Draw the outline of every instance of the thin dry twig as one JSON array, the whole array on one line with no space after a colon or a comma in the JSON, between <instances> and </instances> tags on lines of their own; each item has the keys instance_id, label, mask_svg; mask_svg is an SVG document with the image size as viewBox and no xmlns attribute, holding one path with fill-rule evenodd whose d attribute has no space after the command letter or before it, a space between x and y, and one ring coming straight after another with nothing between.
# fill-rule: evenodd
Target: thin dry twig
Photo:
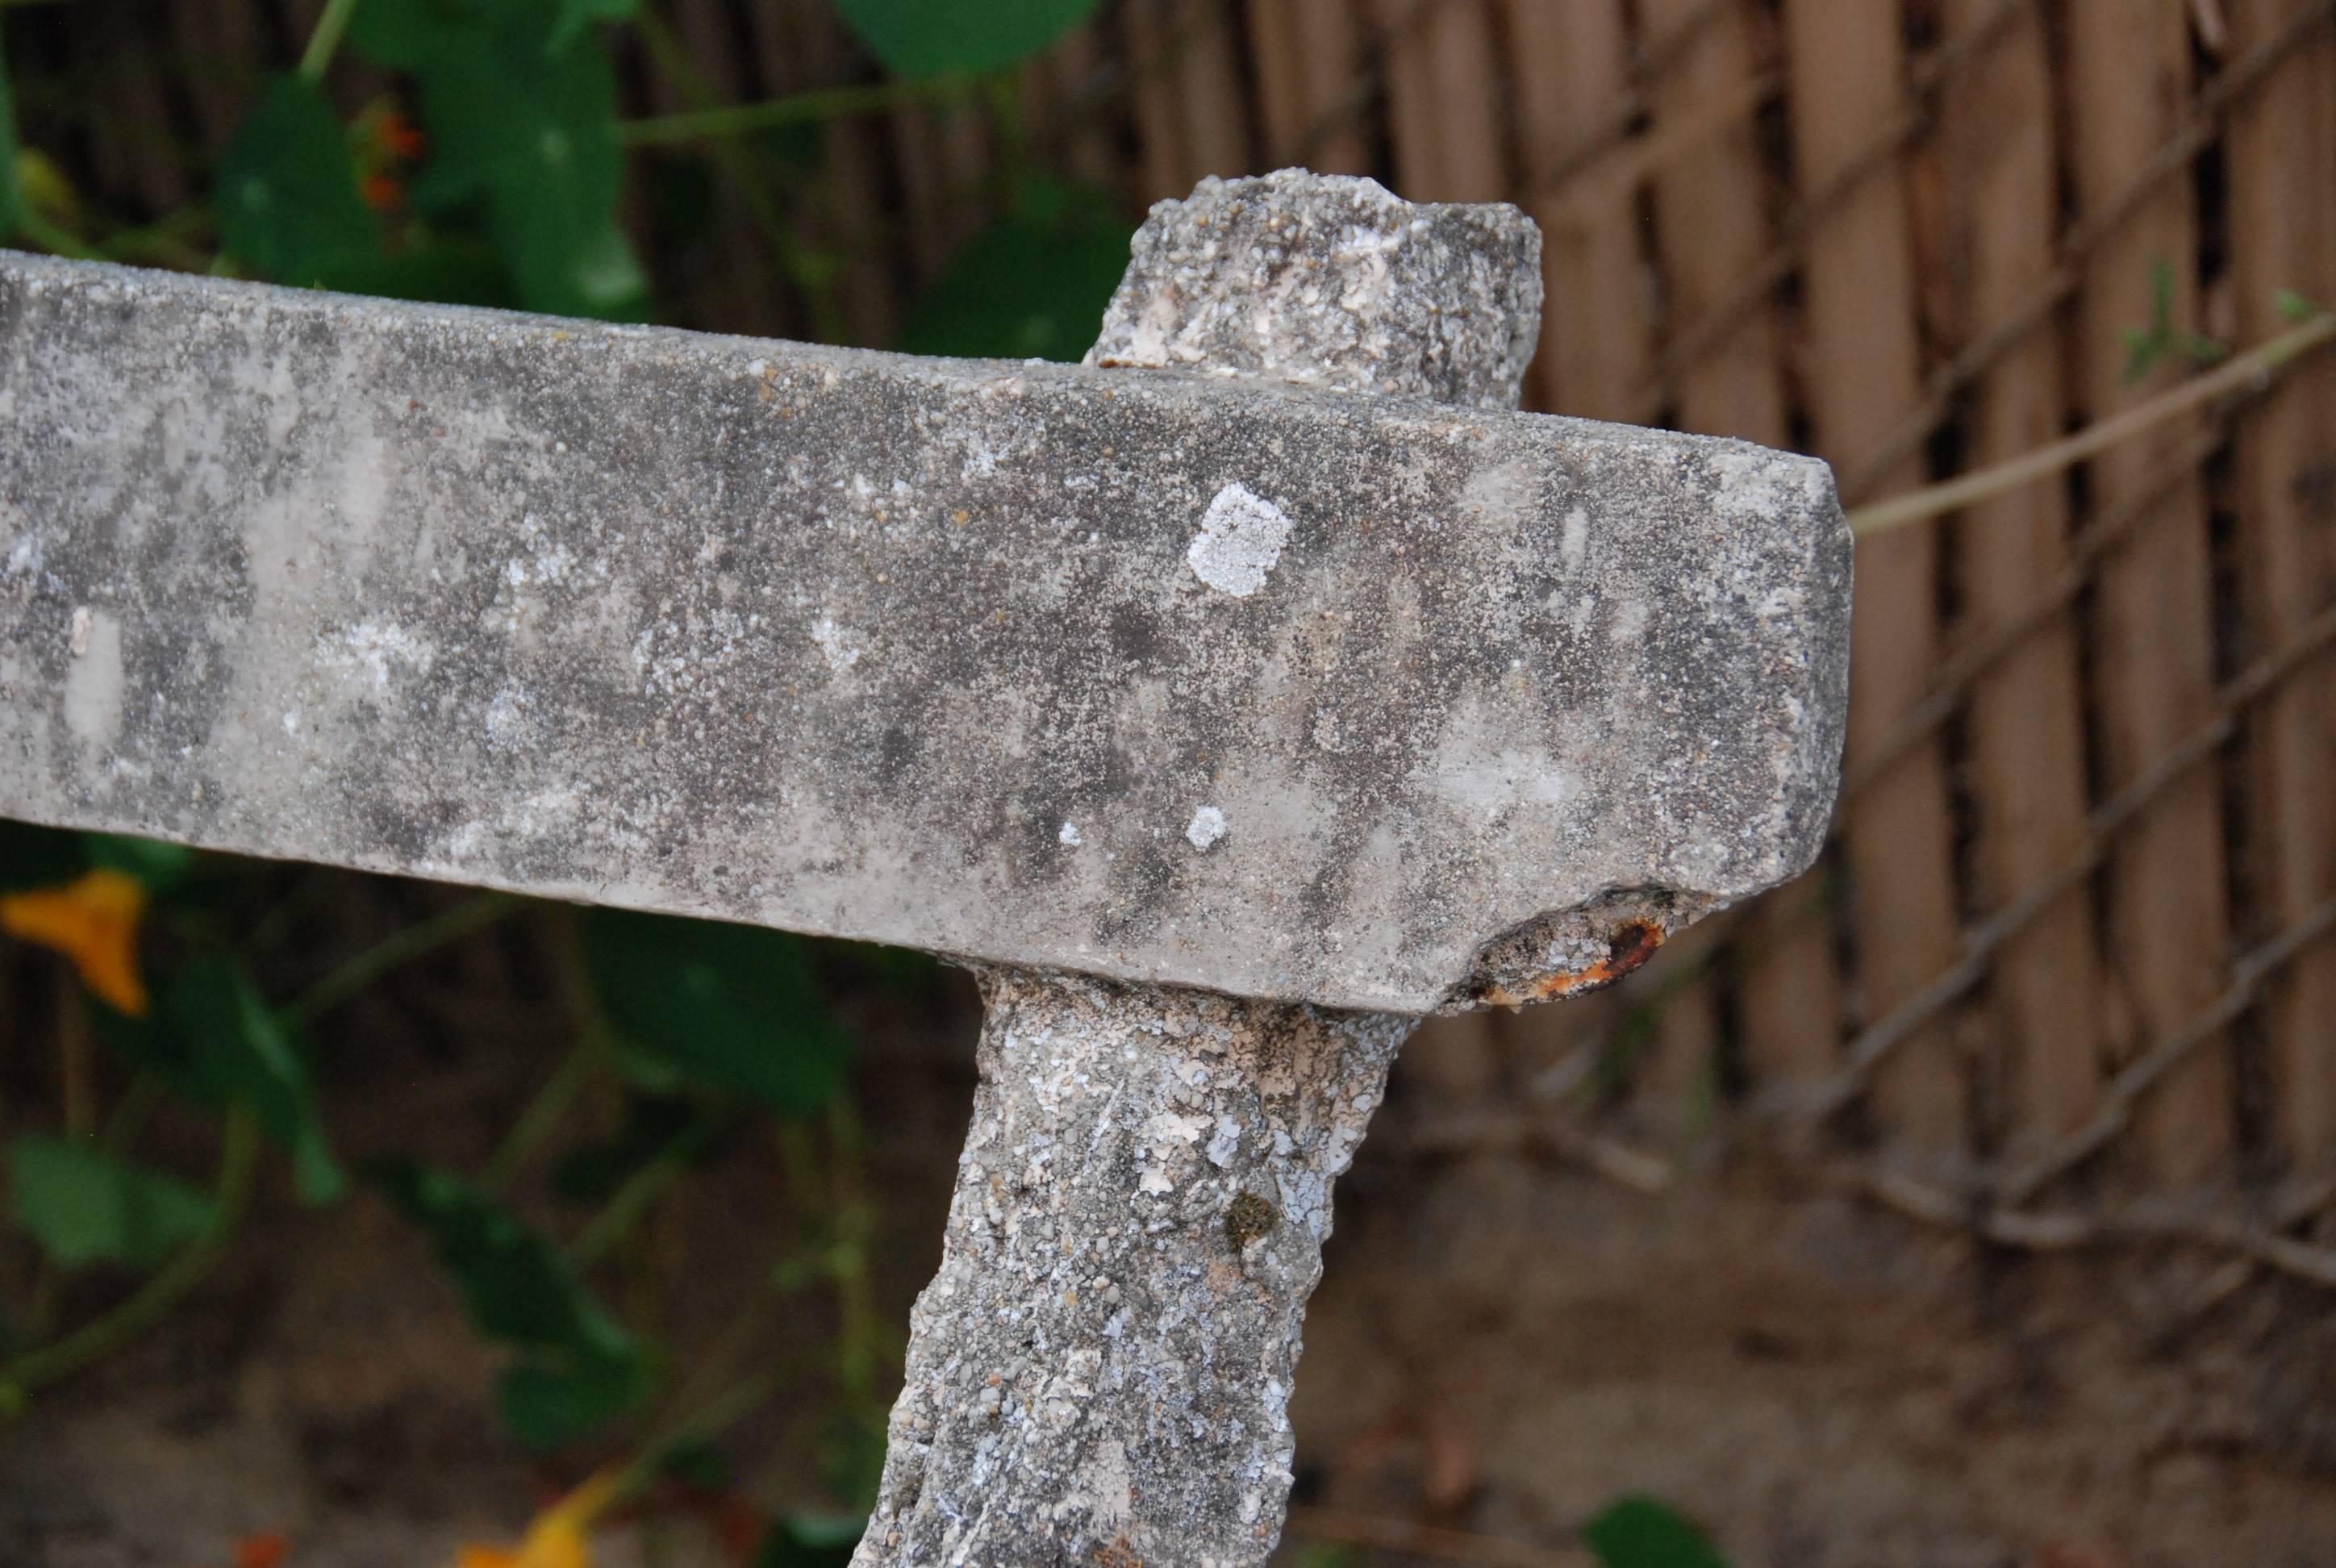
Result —
<instances>
[{"instance_id":1,"label":"thin dry twig","mask_svg":"<svg viewBox=\"0 0 2336 1568\"><path fill-rule=\"evenodd\" d=\"M1397 1144L1398 1153L1413 1156L1501 1152L1536 1152L1586 1169L1620 1186L1650 1195L1669 1190L1677 1174L1671 1162L1574 1119L1511 1112L1491 1111L1438 1117L1408 1132Z\"/></svg>"},{"instance_id":2,"label":"thin dry twig","mask_svg":"<svg viewBox=\"0 0 2336 1568\"><path fill-rule=\"evenodd\" d=\"M2324 312L2206 373L2190 378L2157 396L2004 462L1848 512L1852 531L1861 538L1958 511L2049 477L2238 389L2260 388L2278 374L2336 339L2336 312Z\"/></svg>"},{"instance_id":3,"label":"thin dry twig","mask_svg":"<svg viewBox=\"0 0 2336 1568\"><path fill-rule=\"evenodd\" d=\"M2146 1200L2104 1213L2070 1209L2037 1210L1999 1202L1991 1194L1990 1172L1976 1172L1963 1188L1951 1188L1879 1163L1795 1157L1782 1149L1789 1168L1802 1169L1831 1185L1855 1193L1893 1212L2004 1247L2039 1251L2068 1251L2112 1246L2172 1242L2200 1247L2336 1290L2336 1250L2316 1246L2286 1234L2336 1201L2336 1175L2293 1183L2267 1206L2268 1219L2257 1223L2161 1200ZM1514 1149L1550 1151L1630 1189L1653 1195L1673 1184L1673 1163L1572 1119L1498 1113L1442 1122L1406 1141L1405 1152L1484 1153ZM2256 982L2302 945L2336 924L2336 901L2332 901L2279 942L2280 953L2262 952ZM1600 1162L1573 1160L1577 1151L1595 1146L1605 1152ZM1424 1549L1353 1536L1354 1543L1398 1550Z\"/></svg>"},{"instance_id":4,"label":"thin dry twig","mask_svg":"<svg viewBox=\"0 0 2336 1568\"><path fill-rule=\"evenodd\" d=\"M2095 519L2071 541L2068 560L2022 613L1983 630L1944 659L1925 695L1899 715L1858 763L1847 769L1841 785L1844 801L1855 799L1907 752L1928 738L1958 710L1980 679L2054 623L2091 582L2100 563L2133 540L2179 487L2195 482L2198 469L2228 438L2220 420L2144 475L2127 502ZM2222 411L2225 418L2244 404L2241 398Z\"/></svg>"},{"instance_id":5,"label":"thin dry twig","mask_svg":"<svg viewBox=\"0 0 2336 1568\"><path fill-rule=\"evenodd\" d=\"M1971 1197L1900 1173L1868 1165L1836 1163L1824 1168L1827 1178L1897 1213L1979 1237L1995 1245L2036 1251L2076 1251L2119 1244L2175 1242L2236 1254L2316 1284L2336 1290L2336 1251L2300 1242L2273 1230L2159 1201L2142 1201L2122 1209L2097 1214L2069 1210L2035 1211L1990 1208Z\"/></svg>"}]
</instances>

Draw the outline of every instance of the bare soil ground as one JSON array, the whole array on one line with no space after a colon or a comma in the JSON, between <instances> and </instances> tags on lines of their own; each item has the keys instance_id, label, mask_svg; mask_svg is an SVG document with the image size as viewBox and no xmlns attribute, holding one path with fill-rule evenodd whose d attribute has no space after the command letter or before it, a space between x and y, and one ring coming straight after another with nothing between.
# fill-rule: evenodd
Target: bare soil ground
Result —
<instances>
[{"instance_id":1,"label":"bare soil ground","mask_svg":"<svg viewBox=\"0 0 2336 1568\"><path fill-rule=\"evenodd\" d=\"M1421 1524L1541 1545L1560 1563L1581 1521L1621 1492L1652 1493L1692 1512L1743 1568L2158 1568L2224 1563L2299 1568L2336 1563L2336 1319L2326 1298L2258 1277L2199 1309L2209 1261L2146 1251L2042 1261L2003 1255L1819 1193L1742 1155L1660 1197L1514 1152L1420 1153L1429 1120L1507 1096L1518 1063L1465 1064L1427 1037L1407 1053L1373 1139L1344 1186L1298 1397L1300 1508L1284 1559L1323 1562L1321 1539ZM0 1568L223 1568L235 1539L267 1529L289 1534L289 1568L422 1568L450 1563L458 1541L507 1539L558 1477L535 1471L496 1426L488 1395L494 1365L421 1242L369 1195L326 1213L304 1212L272 1193L231 1261L164 1327L0 1430ZM476 956L433 966L348 1011L326 1053L326 1109L351 1159L393 1148L475 1165L560 1048L541 1001ZM934 1001L852 1003L867 1047L858 1079L884 1234L875 1284L894 1332L932 1263L970 1076L970 998L955 983ZM676 1345L707 1337L767 1260L737 1241L766 1228L780 1181L776 1161L749 1151L696 1182L654 1234L655 1310ZM757 1495L776 1505L821 1502L812 1461L832 1399L827 1310L805 1303L783 1396L729 1440ZM686 1529L657 1543L612 1538L603 1563L713 1563L711 1543Z\"/></svg>"}]
</instances>

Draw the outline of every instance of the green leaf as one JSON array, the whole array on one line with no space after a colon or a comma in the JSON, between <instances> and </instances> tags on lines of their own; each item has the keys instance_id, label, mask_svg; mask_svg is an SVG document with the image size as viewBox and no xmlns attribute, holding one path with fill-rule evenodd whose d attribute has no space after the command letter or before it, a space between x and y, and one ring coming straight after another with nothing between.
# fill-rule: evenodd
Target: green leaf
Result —
<instances>
[{"instance_id":1,"label":"green leaf","mask_svg":"<svg viewBox=\"0 0 2336 1568\"><path fill-rule=\"evenodd\" d=\"M153 1267L218 1222L218 1206L209 1195L176 1177L113 1157L89 1142L22 1134L9 1143L8 1165L13 1217L61 1267L74 1268L102 1260L141 1269Z\"/></svg>"},{"instance_id":2,"label":"green leaf","mask_svg":"<svg viewBox=\"0 0 2336 1568\"><path fill-rule=\"evenodd\" d=\"M467 1312L479 1332L522 1351L499 1383L499 1404L513 1434L531 1448L550 1448L584 1435L646 1398L650 1380L647 1359L638 1342L599 1303L548 1241L512 1214L448 1173L403 1159L382 1164L373 1174L382 1191L431 1241L434 1253L461 1287Z\"/></svg>"},{"instance_id":3,"label":"green leaf","mask_svg":"<svg viewBox=\"0 0 2336 1568\"><path fill-rule=\"evenodd\" d=\"M1007 65L1047 45L1097 8L1096 0L837 0L837 8L856 33L893 73L911 76L983 72Z\"/></svg>"},{"instance_id":4,"label":"green leaf","mask_svg":"<svg viewBox=\"0 0 2336 1568\"><path fill-rule=\"evenodd\" d=\"M2321 307L2307 297L2293 289L2280 289L2274 298L2275 308L2282 317L2292 322L2300 323L2311 320L2321 313Z\"/></svg>"},{"instance_id":5,"label":"green leaf","mask_svg":"<svg viewBox=\"0 0 2336 1568\"><path fill-rule=\"evenodd\" d=\"M13 237L23 209L23 200L16 168L18 151L13 109L13 98L6 70L5 52L0 52L0 242Z\"/></svg>"},{"instance_id":6,"label":"green leaf","mask_svg":"<svg viewBox=\"0 0 2336 1568\"><path fill-rule=\"evenodd\" d=\"M133 877L154 894L170 892L183 884L194 865L197 852L186 845L130 836L92 833L85 836L87 857L92 865L110 868Z\"/></svg>"},{"instance_id":7,"label":"green leaf","mask_svg":"<svg viewBox=\"0 0 2336 1568\"><path fill-rule=\"evenodd\" d=\"M611 1018L651 1061L702 1086L745 1094L784 1114L803 1115L820 1107L840 1088L849 1055L849 1040L832 1022L818 992L800 939L758 928L595 908L585 917L585 944L594 984Z\"/></svg>"},{"instance_id":8,"label":"green leaf","mask_svg":"<svg viewBox=\"0 0 2336 1568\"><path fill-rule=\"evenodd\" d=\"M511 9L505 0L362 0L353 14L346 38L351 46L382 66L398 70L418 71L437 55L462 46L462 33L489 23L499 10ZM551 14L544 7L547 27Z\"/></svg>"},{"instance_id":9,"label":"green leaf","mask_svg":"<svg viewBox=\"0 0 2336 1568\"><path fill-rule=\"evenodd\" d=\"M638 0L560 0L558 17L551 33L550 44L554 50L563 48L581 35L593 22L612 22L628 20L638 13Z\"/></svg>"},{"instance_id":10,"label":"green leaf","mask_svg":"<svg viewBox=\"0 0 2336 1568\"><path fill-rule=\"evenodd\" d=\"M549 1242L503 1207L475 1191L451 1173L403 1159L384 1162L374 1170L374 1181L410 1221L426 1232L440 1261L457 1278L472 1323L485 1335L510 1344L618 1354L630 1342L623 1329L605 1314Z\"/></svg>"},{"instance_id":11,"label":"green leaf","mask_svg":"<svg viewBox=\"0 0 2336 1568\"><path fill-rule=\"evenodd\" d=\"M2127 327L2121 330L2120 338L2125 353L2125 363L2121 371L2121 379L2127 384L2138 382L2163 358L2171 346L2170 338L2159 329Z\"/></svg>"},{"instance_id":12,"label":"green leaf","mask_svg":"<svg viewBox=\"0 0 2336 1568\"><path fill-rule=\"evenodd\" d=\"M615 219L622 170L614 74L605 50L579 32L595 16L630 14L614 0L386 0L361 8L351 37L379 62L414 72L432 151L429 165L412 192L418 206L443 215L482 204L487 233L510 270L524 307L549 313L604 317L637 317L646 310L647 282Z\"/></svg>"},{"instance_id":13,"label":"green leaf","mask_svg":"<svg viewBox=\"0 0 2336 1568\"><path fill-rule=\"evenodd\" d=\"M1727 1563L1702 1531L1675 1509L1652 1498L1632 1495L1617 1500L1582 1526L1582 1539L1604 1568L1728 1568Z\"/></svg>"},{"instance_id":14,"label":"green leaf","mask_svg":"<svg viewBox=\"0 0 2336 1568\"><path fill-rule=\"evenodd\" d=\"M71 882L88 870L90 864L83 835L73 832L8 820L0 820L0 893Z\"/></svg>"},{"instance_id":15,"label":"green leaf","mask_svg":"<svg viewBox=\"0 0 2336 1568\"><path fill-rule=\"evenodd\" d=\"M291 1155L297 1191L304 1202L317 1205L336 1200L346 1185L317 1117L305 1066L286 1031L239 964L225 956L193 959L170 977L151 1016L135 1020L105 1010L99 1014L101 1038L133 1063L152 1072L178 1094L204 1104L247 1105L266 1133Z\"/></svg>"},{"instance_id":16,"label":"green leaf","mask_svg":"<svg viewBox=\"0 0 2336 1568\"><path fill-rule=\"evenodd\" d=\"M487 203L487 231L511 270L526 307L557 314L610 317L636 313L645 298L646 282L614 220L622 172L613 74L603 54L579 46L551 56L496 34L498 46L442 60L423 79L423 114L435 149L429 172L416 190L417 200L441 202L481 194Z\"/></svg>"},{"instance_id":17,"label":"green leaf","mask_svg":"<svg viewBox=\"0 0 2336 1568\"><path fill-rule=\"evenodd\" d=\"M459 36L468 29L497 29L529 45L557 53L580 39L592 23L628 20L638 13L638 0L365 0L355 12L347 35L352 45L381 65L405 70L423 69L438 57L459 51L473 41Z\"/></svg>"},{"instance_id":18,"label":"green leaf","mask_svg":"<svg viewBox=\"0 0 2336 1568\"><path fill-rule=\"evenodd\" d=\"M323 271L318 286L343 292L425 302L515 308L520 302L516 287L499 254L482 240L456 236L440 236L394 252L342 258Z\"/></svg>"},{"instance_id":19,"label":"green leaf","mask_svg":"<svg viewBox=\"0 0 2336 1568\"><path fill-rule=\"evenodd\" d=\"M221 241L228 251L258 272L281 282L312 286L339 258L378 249L379 229L359 194L344 130L316 85L289 74L273 80L227 149L217 173L216 203Z\"/></svg>"},{"instance_id":20,"label":"green leaf","mask_svg":"<svg viewBox=\"0 0 2336 1568\"><path fill-rule=\"evenodd\" d=\"M1128 263L1132 228L1099 200L1074 192L1056 217L1027 212L997 220L961 248L912 309L898 346L904 352L970 357L1039 358L1075 363L1094 342L1105 310Z\"/></svg>"},{"instance_id":21,"label":"green leaf","mask_svg":"<svg viewBox=\"0 0 2336 1568\"><path fill-rule=\"evenodd\" d=\"M205 1079L223 1099L248 1105L268 1135L292 1155L297 1193L308 1203L326 1203L339 1198L346 1183L328 1147L316 1113L305 1066L281 1024L240 966L229 959L212 957L190 961L172 979L165 1002L170 1017L192 1040Z\"/></svg>"},{"instance_id":22,"label":"green leaf","mask_svg":"<svg viewBox=\"0 0 2336 1568\"><path fill-rule=\"evenodd\" d=\"M737 1483L735 1469L710 1439L698 1438L683 1441L664 1452L657 1461L657 1473L706 1492L719 1492L730 1489Z\"/></svg>"},{"instance_id":23,"label":"green leaf","mask_svg":"<svg viewBox=\"0 0 2336 1568\"><path fill-rule=\"evenodd\" d=\"M651 1376L647 1358L636 1353L618 1355L546 1349L523 1355L498 1378L496 1403L506 1426L524 1446L537 1452L547 1452L588 1437L609 1421L638 1407L650 1392Z\"/></svg>"}]
</instances>

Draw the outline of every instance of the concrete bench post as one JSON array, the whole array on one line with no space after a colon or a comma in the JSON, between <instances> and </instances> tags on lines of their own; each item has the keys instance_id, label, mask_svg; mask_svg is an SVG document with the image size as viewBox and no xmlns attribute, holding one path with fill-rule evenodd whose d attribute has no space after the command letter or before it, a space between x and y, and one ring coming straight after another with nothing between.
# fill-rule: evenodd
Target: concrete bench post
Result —
<instances>
[{"instance_id":1,"label":"concrete bench post","mask_svg":"<svg viewBox=\"0 0 2336 1568\"><path fill-rule=\"evenodd\" d=\"M1333 1183L1352 1159L1414 1017L1237 999L1185 989L1002 968L987 972L979 1085L938 1276L916 1304L905 1387L891 1417L883 1485L857 1563L1091 1560L1237 1564L1261 1562L1276 1542L1293 1475L1290 1418L1305 1305L1319 1278ZM1416 208L1356 181L1286 174L1261 180L1205 183L1190 200L1155 207L1088 364L1190 369L1476 407L1514 408L1539 326L1539 235L1514 207ZM1241 531L1273 527L1260 500L1187 551L1196 576L1246 570ZM1231 825L1203 804L1184 835L1194 854L1210 852Z\"/></svg>"},{"instance_id":2,"label":"concrete bench post","mask_svg":"<svg viewBox=\"0 0 2336 1568\"><path fill-rule=\"evenodd\" d=\"M1534 233L1511 208L1410 207L1371 183L1290 173L1203 187L1154 211L1087 367L944 361L376 302L0 255L0 815L923 948L976 967L988 1004L977 1098L938 1277L921 1298L863 1563L1260 1563L1274 1545L1290 1479L1287 1404L1331 1195L1416 1017L1563 996L1618 978L1689 920L1798 872L1820 846L1836 782L1845 702L1850 543L1824 465L1747 445L1514 413L1539 304Z\"/></svg>"}]
</instances>

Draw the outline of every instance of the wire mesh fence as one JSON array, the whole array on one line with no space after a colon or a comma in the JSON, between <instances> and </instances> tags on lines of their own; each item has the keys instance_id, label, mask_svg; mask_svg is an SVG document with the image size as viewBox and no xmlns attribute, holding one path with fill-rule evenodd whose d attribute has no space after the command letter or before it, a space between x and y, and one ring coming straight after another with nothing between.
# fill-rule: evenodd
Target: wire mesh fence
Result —
<instances>
[{"instance_id":1,"label":"wire mesh fence","mask_svg":"<svg viewBox=\"0 0 2336 1568\"><path fill-rule=\"evenodd\" d=\"M1744 437L1827 457L1853 508L1998 464L2140 407L2148 430L2038 480L1868 535L1860 545L1848 775L1831 848L1809 878L1694 932L1603 998L1507 1019L1442 1021L1415 1053L1502 1052L1529 1095L1489 1119L1638 1184L1660 1183L1698 1128L1767 1137L1905 1212L2027 1247L2175 1233L2334 1285L2336 1252L2312 1240L2336 1166L2336 355L2305 354L2159 418L2153 400L2217 355L2276 339L2311 303L2336 304L2336 0L1116 0L1005 84L824 118L817 131L706 196L716 216L681 243L648 217L695 175L697 160L644 160L631 192L641 242L686 326L890 344L921 291L1028 170L1103 188L1131 210L1217 176L1297 164L1377 177L1412 200L1514 200L1543 227L1547 305L1529 406ZM41 45L51 99L24 107L114 200L168 212L230 136L263 70L297 52L318 0L177 0L131 31L75 20ZM626 91L642 116L871 83L878 73L820 0L671 0L628 34Z\"/></svg>"}]
</instances>

